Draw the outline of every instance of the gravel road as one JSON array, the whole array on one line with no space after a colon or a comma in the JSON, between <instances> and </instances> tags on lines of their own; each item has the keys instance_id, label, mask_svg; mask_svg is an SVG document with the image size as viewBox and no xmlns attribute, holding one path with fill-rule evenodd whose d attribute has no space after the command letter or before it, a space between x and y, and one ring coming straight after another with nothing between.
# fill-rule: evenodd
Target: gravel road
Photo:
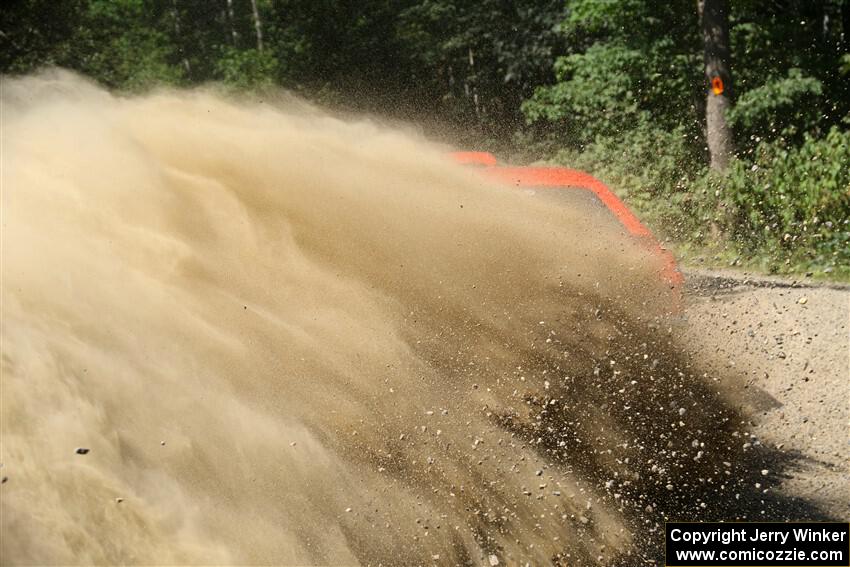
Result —
<instances>
[{"instance_id":1,"label":"gravel road","mask_svg":"<svg viewBox=\"0 0 850 567\"><path fill-rule=\"evenodd\" d=\"M752 418L754 433L760 442L788 456L789 464L773 480L771 488L786 496L802 499L813 504L829 516L845 521L850 519L850 334L850 286L828 285L751 275L741 272L695 271L687 271L687 321L681 328L687 343L703 362L725 378L726 387Z\"/></svg>"}]
</instances>

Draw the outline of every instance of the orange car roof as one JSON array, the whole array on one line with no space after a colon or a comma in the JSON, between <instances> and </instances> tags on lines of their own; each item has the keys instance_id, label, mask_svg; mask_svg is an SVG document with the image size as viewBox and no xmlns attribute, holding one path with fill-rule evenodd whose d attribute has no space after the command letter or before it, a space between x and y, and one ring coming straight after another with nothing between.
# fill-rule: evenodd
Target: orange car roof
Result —
<instances>
[{"instance_id":1,"label":"orange car roof","mask_svg":"<svg viewBox=\"0 0 850 567\"><path fill-rule=\"evenodd\" d=\"M665 265L664 278L676 287L681 286L684 279L671 253L659 243L651 232L604 183L588 173L563 167L544 167L530 166L526 167L500 166L497 159L490 152L470 151L459 151L448 154L458 164L484 166L483 173L490 177L511 185L585 190L593 192L602 203L610 210L629 233L646 243L662 257Z\"/></svg>"},{"instance_id":2,"label":"orange car roof","mask_svg":"<svg viewBox=\"0 0 850 567\"><path fill-rule=\"evenodd\" d=\"M478 151L457 151L449 154L457 163L467 165L475 165L490 166L497 165L498 162L494 155L488 152Z\"/></svg>"}]
</instances>

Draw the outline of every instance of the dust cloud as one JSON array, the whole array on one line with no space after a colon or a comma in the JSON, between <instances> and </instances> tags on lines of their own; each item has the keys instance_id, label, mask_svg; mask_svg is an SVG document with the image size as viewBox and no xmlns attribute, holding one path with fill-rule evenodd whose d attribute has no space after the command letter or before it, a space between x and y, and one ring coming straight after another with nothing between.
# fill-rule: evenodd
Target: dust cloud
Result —
<instances>
[{"instance_id":1,"label":"dust cloud","mask_svg":"<svg viewBox=\"0 0 850 567\"><path fill-rule=\"evenodd\" d=\"M678 352L663 310L668 303L655 258L614 231L596 225L581 211L542 203L513 188L491 185L477 172L449 163L442 149L369 121L344 121L296 106L233 100L210 91L162 92L141 97L116 97L71 74L57 71L3 82L2 209L2 561L7 564L538 564L642 564L640 540L662 528L669 512L694 516L734 500L739 419Z\"/></svg>"}]
</instances>

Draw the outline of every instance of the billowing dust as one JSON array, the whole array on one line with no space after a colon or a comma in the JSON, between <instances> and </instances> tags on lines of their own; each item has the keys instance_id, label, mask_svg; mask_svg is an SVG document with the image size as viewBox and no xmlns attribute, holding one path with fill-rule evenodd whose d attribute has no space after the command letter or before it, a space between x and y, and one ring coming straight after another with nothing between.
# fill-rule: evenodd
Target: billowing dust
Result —
<instances>
[{"instance_id":1,"label":"billowing dust","mask_svg":"<svg viewBox=\"0 0 850 567\"><path fill-rule=\"evenodd\" d=\"M2 559L7 564L545 564L642 563L640 540L661 529L669 513L692 516L734 499L735 450L727 445L739 422L676 352L663 312L669 301L654 258L618 232L594 225L582 211L539 202L514 188L490 185L478 171L451 164L441 149L370 122L345 122L307 109L233 100L203 90L120 99L66 73L54 72L3 84L2 195Z\"/></svg>"}]
</instances>

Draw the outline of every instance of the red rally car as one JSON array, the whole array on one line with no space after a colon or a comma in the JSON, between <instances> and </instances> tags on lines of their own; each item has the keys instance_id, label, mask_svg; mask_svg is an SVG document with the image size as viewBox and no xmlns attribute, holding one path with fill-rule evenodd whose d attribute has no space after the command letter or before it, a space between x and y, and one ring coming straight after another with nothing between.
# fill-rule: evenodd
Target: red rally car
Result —
<instances>
[{"instance_id":1,"label":"red rally car","mask_svg":"<svg viewBox=\"0 0 850 567\"><path fill-rule=\"evenodd\" d=\"M582 171L559 167L518 167L501 165L491 153L472 151L451 152L450 156L456 163L481 167L483 173L496 179L514 186L538 192L546 197L563 201L567 207L578 199L589 201L616 222L620 224L631 237L660 257L663 267L660 277L673 293L673 313L680 313L682 308L682 290L684 279L674 257L606 185L594 177Z\"/></svg>"}]
</instances>

